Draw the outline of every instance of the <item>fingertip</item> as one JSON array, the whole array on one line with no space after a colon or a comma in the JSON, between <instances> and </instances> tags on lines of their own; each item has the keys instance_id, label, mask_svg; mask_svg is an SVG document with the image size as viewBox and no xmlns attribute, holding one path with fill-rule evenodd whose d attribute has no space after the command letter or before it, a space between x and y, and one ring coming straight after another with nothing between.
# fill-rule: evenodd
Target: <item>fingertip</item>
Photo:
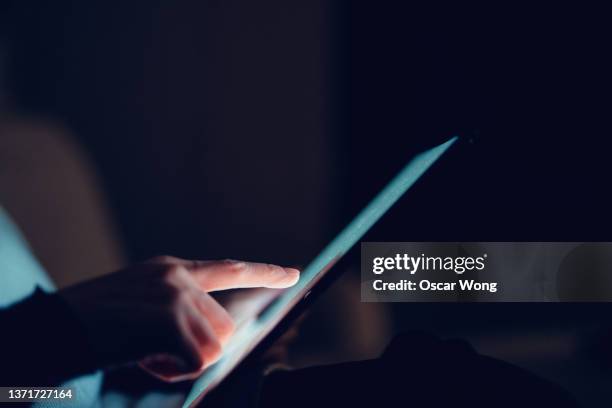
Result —
<instances>
[{"instance_id":1,"label":"fingertip","mask_svg":"<svg viewBox=\"0 0 612 408\"><path fill-rule=\"evenodd\" d=\"M218 328L219 343L221 344L221 347L224 347L229 341L236 330L236 326L232 318L230 317L223 321Z\"/></svg>"},{"instance_id":2,"label":"fingertip","mask_svg":"<svg viewBox=\"0 0 612 408\"><path fill-rule=\"evenodd\" d=\"M298 269L292 268L285 268L285 270L287 274L290 278L294 280L293 284L297 283L297 280L298 282L300 276L300 272Z\"/></svg>"},{"instance_id":3,"label":"fingertip","mask_svg":"<svg viewBox=\"0 0 612 408\"><path fill-rule=\"evenodd\" d=\"M290 287L294 285L298 282L300 275L300 271L294 268L283 268L285 273L284 277L273 285L276 288L286 288Z\"/></svg>"},{"instance_id":4,"label":"fingertip","mask_svg":"<svg viewBox=\"0 0 612 408\"><path fill-rule=\"evenodd\" d=\"M206 368L214 364L221 358L223 349L221 342L217 341L211 341L202 347L202 354L204 361L202 368Z\"/></svg>"}]
</instances>

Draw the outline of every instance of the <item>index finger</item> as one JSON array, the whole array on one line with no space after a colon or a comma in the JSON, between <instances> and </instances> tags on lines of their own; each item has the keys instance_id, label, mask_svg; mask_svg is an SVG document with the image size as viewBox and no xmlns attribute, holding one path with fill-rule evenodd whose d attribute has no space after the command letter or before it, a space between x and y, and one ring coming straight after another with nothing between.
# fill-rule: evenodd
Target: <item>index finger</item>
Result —
<instances>
[{"instance_id":1,"label":"index finger","mask_svg":"<svg viewBox=\"0 0 612 408\"><path fill-rule=\"evenodd\" d=\"M192 272L194 277L204 291L208 292L213 291L230 289L263 287L268 288L286 288L294 285L298 281L300 272L296 269L282 267L277 265L229 260L221 261L193 261L186 267Z\"/></svg>"}]
</instances>

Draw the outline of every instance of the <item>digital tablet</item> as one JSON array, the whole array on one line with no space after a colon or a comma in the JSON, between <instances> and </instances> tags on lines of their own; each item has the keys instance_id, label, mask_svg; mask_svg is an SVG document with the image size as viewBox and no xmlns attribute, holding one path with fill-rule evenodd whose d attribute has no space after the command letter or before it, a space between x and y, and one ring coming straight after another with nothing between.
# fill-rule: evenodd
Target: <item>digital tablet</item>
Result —
<instances>
[{"instance_id":1,"label":"digital tablet","mask_svg":"<svg viewBox=\"0 0 612 408\"><path fill-rule=\"evenodd\" d=\"M219 361L206 369L194 383L184 403L183 408L195 406L201 399L232 372L237 366L265 343L274 340L276 332L291 319L291 313L299 302L307 297L312 289L340 258L359 241L362 237L411 186L428 170L430 166L456 142L456 136L441 144L415 156L319 254L302 271L298 282L292 287L281 291L267 302L254 306L260 308L259 313L247 320L236 322L237 330L224 349L223 354Z\"/></svg>"}]
</instances>

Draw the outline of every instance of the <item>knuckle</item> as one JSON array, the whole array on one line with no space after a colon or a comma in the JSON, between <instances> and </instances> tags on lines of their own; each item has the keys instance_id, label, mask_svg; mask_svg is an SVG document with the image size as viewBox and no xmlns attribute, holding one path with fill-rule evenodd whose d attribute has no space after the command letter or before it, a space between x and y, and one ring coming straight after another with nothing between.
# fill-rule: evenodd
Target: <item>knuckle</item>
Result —
<instances>
[{"instance_id":1,"label":"knuckle","mask_svg":"<svg viewBox=\"0 0 612 408\"><path fill-rule=\"evenodd\" d=\"M241 275L247 272L248 266L245 262L233 260L224 260L223 262L225 263L227 268L230 273L237 275Z\"/></svg>"},{"instance_id":2,"label":"knuckle","mask_svg":"<svg viewBox=\"0 0 612 408\"><path fill-rule=\"evenodd\" d=\"M271 264L266 264L266 274L272 276L278 273L281 269L279 266Z\"/></svg>"},{"instance_id":3,"label":"knuckle","mask_svg":"<svg viewBox=\"0 0 612 408\"><path fill-rule=\"evenodd\" d=\"M228 268L232 268L241 263L242 262L232 259L224 259L219 262L222 264L226 267Z\"/></svg>"},{"instance_id":4,"label":"knuckle","mask_svg":"<svg viewBox=\"0 0 612 408\"><path fill-rule=\"evenodd\" d=\"M266 281L273 281L279 277L282 272L283 274L283 269L279 266L272 264L263 264L261 269L261 273L259 274L258 274L260 278Z\"/></svg>"},{"instance_id":5,"label":"knuckle","mask_svg":"<svg viewBox=\"0 0 612 408\"><path fill-rule=\"evenodd\" d=\"M179 265L170 265L162 269L161 273L163 278L165 282L176 286L180 286L180 282L181 282L186 278L188 274L187 270L183 267Z\"/></svg>"}]
</instances>

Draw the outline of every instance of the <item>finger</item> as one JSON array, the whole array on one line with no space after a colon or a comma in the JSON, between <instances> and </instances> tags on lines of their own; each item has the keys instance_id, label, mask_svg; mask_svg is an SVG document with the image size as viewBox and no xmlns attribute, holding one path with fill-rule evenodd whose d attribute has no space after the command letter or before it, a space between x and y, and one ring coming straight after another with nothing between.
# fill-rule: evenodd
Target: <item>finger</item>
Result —
<instances>
[{"instance_id":1,"label":"finger","mask_svg":"<svg viewBox=\"0 0 612 408\"><path fill-rule=\"evenodd\" d=\"M202 290L209 292L210 291L230 289L259 287L276 288L286 288L294 285L298 281L300 272L296 269L290 268L284 268L280 266L270 264L245 262L227 260L211 262L190 261L190 263L185 265L192 273Z\"/></svg>"},{"instance_id":2,"label":"finger","mask_svg":"<svg viewBox=\"0 0 612 408\"><path fill-rule=\"evenodd\" d=\"M220 358L222 350L221 344L214 330L208 320L201 313L195 302L185 311L188 328L193 337L187 336L195 339L197 343L196 347L202 363L197 368L198 371L215 363Z\"/></svg>"},{"instance_id":3,"label":"finger","mask_svg":"<svg viewBox=\"0 0 612 408\"><path fill-rule=\"evenodd\" d=\"M216 339L212 330L196 309L195 305L191 305L176 320L178 333L175 349L176 356L172 354L158 354L147 356L139 364L142 368L154 376L166 382L175 382L196 379L208 365L213 364L219 357L221 353L221 347Z\"/></svg>"},{"instance_id":4,"label":"finger","mask_svg":"<svg viewBox=\"0 0 612 408\"><path fill-rule=\"evenodd\" d=\"M189 299L201 316L204 316L207 321L212 328L216 337L222 345L225 345L235 330L235 326L231 316L220 304L207 293L201 289L193 274L186 274L186 283L189 289Z\"/></svg>"},{"instance_id":5,"label":"finger","mask_svg":"<svg viewBox=\"0 0 612 408\"><path fill-rule=\"evenodd\" d=\"M204 366L205 362L201 352L200 351L200 341L198 338L199 335L191 328L192 324L186 315L182 315L177 318L178 331L176 341L177 352L180 357L185 363L185 366L181 370L192 372L200 370Z\"/></svg>"},{"instance_id":6,"label":"finger","mask_svg":"<svg viewBox=\"0 0 612 408\"><path fill-rule=\"evenodd\" d=\"M235 325L232 318L226 310L214 299L209 294L197 288L193 293L194 301L201 314L205 316L222 346L226 344L235 330Z\"/></svg>"}]
</instances>

